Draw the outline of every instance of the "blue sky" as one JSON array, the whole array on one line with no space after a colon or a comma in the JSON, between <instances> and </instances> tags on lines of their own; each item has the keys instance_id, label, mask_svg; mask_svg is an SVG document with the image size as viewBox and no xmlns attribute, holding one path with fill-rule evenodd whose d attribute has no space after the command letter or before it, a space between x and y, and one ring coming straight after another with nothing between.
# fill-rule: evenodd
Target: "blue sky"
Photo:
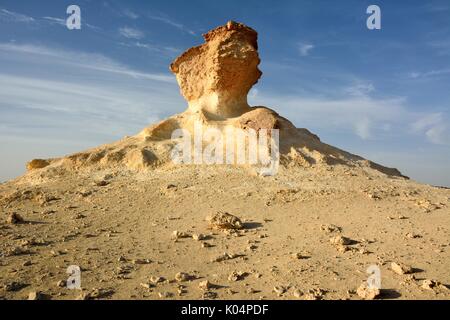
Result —
<instances>
[{"instance_id":1,"label":"blue sky","mask_svg":"<svg viewBox=\"0 0 450 320\"><path fill-rule=\"evenodd\" d=\"M305 127L317 134L326 142L383 164L399 168L404 173L421 182L450 186L450 3L446 1L368 1L358 0L334 1L300 0L286 1L87 1L18 1L0 0L0 181L23 174L25 162L33 158L60 156L137 133L141 128L187 108L168 66L173 59L189 47L202 43L201 34L229 20L241 21L259 31L259 47L263 77L250 94L250 104L270 106L300 127ZM66 9L72 3L81 7L82 30L69 30L65 27ZM379 5L382 13L382 30L368 30L366 26L366 8L373 3Z\"/></svg>"}]
</instances>

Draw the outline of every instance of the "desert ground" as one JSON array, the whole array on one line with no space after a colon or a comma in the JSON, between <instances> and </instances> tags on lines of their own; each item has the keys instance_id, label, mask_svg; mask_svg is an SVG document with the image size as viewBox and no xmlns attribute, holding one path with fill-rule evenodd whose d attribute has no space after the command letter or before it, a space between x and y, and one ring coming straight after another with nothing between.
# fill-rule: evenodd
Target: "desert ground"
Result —
<instances>
[{"instance_id":1,"label":"desert ground","mask_svg":"<svg viewBox=\"0 0 450 320\"><path fill-rule=\"evenodd\" d=\"M375 171L350 169L339 166L308 169L283 169L276 177L260 177L243 168L220 166L183 166L137 174L133 172L100 171L93 174L70 174L46 181L23 179L2 184L0 190L2 204L0 276L0 296L5 299L27 299L30 293L37 292L43 297L54 299L84 299L89 298L124 299L361 299L355 291L368 276L365 269L374 264L381 267L382 288L379 299L449 299L450 267L450 190L416 183L402 178L389 178ZM212 230L206 218L220 211L227 212L240 218L244 228L236 230ZM64 286L68 265L80 265L82 290L69 290ZM391 262L410 267L406 274L399 274L391 269ZM20 223L7 223L7 216L13 212L17 213L25 220ZM348 245L332 244L336 235L351 239ZM436 280L436 286L422 286L424 280Z\"/></svg>"}]
</instances>

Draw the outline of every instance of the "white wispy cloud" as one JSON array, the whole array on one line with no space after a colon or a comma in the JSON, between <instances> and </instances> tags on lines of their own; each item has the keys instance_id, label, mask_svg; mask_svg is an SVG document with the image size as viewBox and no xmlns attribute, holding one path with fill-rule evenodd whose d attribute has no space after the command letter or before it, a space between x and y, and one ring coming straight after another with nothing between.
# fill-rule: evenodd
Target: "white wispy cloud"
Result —
<instances>
[{"instance_id":1,"label":"white wispy cloud","mask_svg":"<svg viewBox=\"0 0 450 320\"><path fill-rule=\"evenodd\" d=\"M53 17L52 17L47 16L42 18L50 23L56 24L64 26L66 26L66 20L61 18Z\"/></svg>"},{"instance_id":2,"label":"white wispy cloud","mask_svg":"<svg viewBox=\"0 0 450 320\"><path fill-rule=\"evenodd\" d=\"M0 20L3 20L16 22L29 23L35 22L35 20L33 17L23 14L11 11L4 9L0 9Z\"/></svg>"},{"instance_id":3,"label":"white wispy cloud","mask_svg":"<svg viewBox=\"0 0 450 320\"><path fill-rule=\"evenodd\" d=\"M369 94L374 91L375 91L375 87L374 86L371 82L363 81L355 81L352 85L344 89L345 91L346 92L352 96L366 97Z\"/></svg>"},{"instance_id":4,"label":"white wispy cloud","mask_svg":"<svg viewBox=\"0 0 450 320\"><path fill-rule=\"evenodd\" d=\"M416 72L418 71L410 72L408 75L409 78L414 79L419 79L430 78L440 76L450 75L450 68L445 69L433 70L432 70L424 72Z\"/></svg>"},{"instance_id":5,"label":"white wispy cloud","mask_svg":"<svg viewBox=\"0 0 450 320\"><path fill-rule=\"evenodd\" d=\"M150 52L155 52L160 54L166 56L173 58L180 54L181 50L178 48L168 46L164 46L148 43L141 42L137 41L138 42L125 43L121 43L119 44L126 47L130 47L142 49L146 50Z\"/></svg>"},{"instance_id":6,"label":"white wispy cloud","mask_svg":"<svg viewBox=\"0 0 450 320\"><path fill-rule=\"evenodd\" d=\"M445 56L450 55L450 39L446 38L443 39L435 40L428 43L428 47L429 45L438 55Z\"/></svg>"},{"instance_id":7,"label":"white wispy cloud","mask_svg":"<svg viewBox=\"0 0 450 320\"><path fill-rule=\"evenodd\" d=\"M361 139L366 140L370 138L371 138L371 124L370 120L366 117L362 117L359 121L355 123L354 128L356 133Z\"/></svg>"},{"instance_id":8,"label":"white wispy cloud","mask_svg":"<svg viewBox=\"0 0 450 320\"><path fill-rule=\"evenodd\" d=\"M139 15L133 11L128 9L126 9L123 11L123 15L131 19L135 20L139 18Z\"/></svg>"},{"instance_id":9,"label":"white wispy cloud","mask_svg":"<svg viewBox=\"0 0 450 320\"><path fill-rule=\"evenodd\" d=\"M174 77L169 74L149 73L138 71L102 55L83 52L77 52L41 46L0 43L0 86L1 90L0 109L0 145L4 146L8 145L8 157L0 157L0 180L22 174L25 161L38 157L60 156L119 139L125 135L131 135L138 132L144 127L185 109L185 103L180 94ZM18 165L10 165L13 158Z\"/></svg>"},{"instance_id":10,"label":"white wispy cloud","mask_svg":"<svg viewBox=\"0 0 450 320\"><path fill-rule=\"evenodd\" d=\"M308 43L300 43L298 46L298 48L300 55L304 57L309 55L310 51L314 49L316 47L312 44Z\"/></svg>"},{"instance_id":11,"label":"white wispy cloud","mask_svg":"<svg viewBox=\"0 0 450 320\"><path fill-rule=\"evenodd\" d=\"M192 35L195 36L196 34L195 32L184 25L180 23L175 21L168 17L164 15L148 15L149 18L153 20L159 21L176 28L182 31Z\"/></svg>"},{"instance_id":12,"label":"white wispy cloud","mask_svg":"<svg viewBox=\"0 0 450 320\"><path fill-rule=\"evenodd\" d=\"M430 113L432 114L423 115L411 125L412 131L419 133L424 133L429 140L431 142L435 144L450 145L450 131L447 124L448 122L444 117L443 113Z\"/></svg>"},{"instance_id":13,"label":"white wispy cloud","mask_svg":"<svg viewBox=\"0 0 450 320\"><path fill-rule=\"evenodd\" d=\"M144 38L145 36L144 32L138 29L126 26L124 27L119 28L119 34L126 38L139 40L140 39Z\"/></svg>"},{"instance_id":14,"label":"white wispy cloud","mask_svg":"<svg viewBox=\"0 0 450 320\"><path fill-rule=\"evenodd\" d=\"M50 24L58 25L66 28L66 22L67 20L63 18L46 16L41 19ZM82 28L86 27L94 31L100 31L101 29L100 27L87 23L83 18L82 21L82 25L81 23Z\"/></svg>"},{"instance_id":15,"label":"white wispy cloud","mask_svg":"<svg viewBox=\"0 0 450 320\"><path fill-rule=\"evenodd\" d=\"M152 80L169 83L176 83L174 78L171 74L151 73L141 72L128 67L100 54L96 54L71 51L27 44L4 43L0 43L0 51L20 53L28 55L31 59L35 59L39 56L47 57L49 62L50 61L56 58L59 64L64 64L68 66L76 66L77 68L94 70L140 79Z\"/></svg>"},{"instance_id":16,"label":"white wispy cloud","mask_svg":"<svg viewBox=\"0 0 450 320\"><path fill-rule=\"evenodd\" d=\"M435 114L424 111L420 112L414 111L409 108L407 99L403 97L383 98L375 98L370 94L376 90L370 82L361 81L342 89L342 92L334 97L309 97L305 95L266 95L261 91L256 97L249 97L253 105L278 106L277 111L300 127L312 128L321 132L332 132L351 133L363 140L378 140L389 139L390 134L416 139L419 134L433 144L450 144L450 132L447 127L447 121L442 113Z\"/></svg>"}]
</instances>

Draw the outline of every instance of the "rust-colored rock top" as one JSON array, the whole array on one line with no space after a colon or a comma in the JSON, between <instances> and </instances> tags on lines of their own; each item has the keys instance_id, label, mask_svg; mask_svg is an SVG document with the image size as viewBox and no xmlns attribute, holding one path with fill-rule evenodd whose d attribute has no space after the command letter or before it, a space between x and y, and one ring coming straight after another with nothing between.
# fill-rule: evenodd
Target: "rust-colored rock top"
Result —
<instances>
[{"instance_id":1,"label":"rust-colored rock top","mask_svg":"<svg viewBox=\"0 0 450 320\"><path fill-rule=\"evenodd\" d=\"M203 111L206 116L224 118L238 116L250 109L247 103L247 93L263 74L258 68L260 61L257 49L257 32L243 24L230 21L226 24L210 31L203 36L206 42L199 46L194 47L186 51L171 64L170 69L175 74L183 96L188 102L190 111Z\"/></svg>"}]
</instances>

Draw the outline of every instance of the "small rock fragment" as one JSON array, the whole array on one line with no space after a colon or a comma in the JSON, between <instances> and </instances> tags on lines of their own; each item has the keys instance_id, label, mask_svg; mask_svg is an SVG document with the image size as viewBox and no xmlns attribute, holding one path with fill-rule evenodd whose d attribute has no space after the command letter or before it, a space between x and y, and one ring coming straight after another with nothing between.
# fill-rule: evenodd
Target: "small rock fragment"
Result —
<instances>
[{"instance_id":1,"label":"small rock fragment","mask_svg":"<svg viewBox=\"0 0 450 320\"><path fill-rule=\"evenodd\" d=\"M412 273L413 269L411 267L401 263L391 262L391 270L400 275Z\"/></svg>"},{"instance_id":2,"label":"small rock fragment","mask_svg":"<svg viewBox=\"0 0 450 320\"><path fill-rule=\"evenodd\" d=\"M320 228L321 230L326 232L329 233L337 232L341 232L341 227L339 227L333 224L328 224L330 225L321 225Z\"/></svg>"},{"instance_id":3,"label":"small rock fragment","mask_svg":"<svg viewBox=\"0 0 450 320\"><path fill-rule=\"evenodd\" d=\"M450 290L449 289L438 281L437 280L427 279L425 280L423 280L421 287L422 288L427 290L431 290L436 292L441 290L446 291Z\"/></svg>"},{"instance_id":4,"label":"small rock fragment","mask_svg":"<svg viewBox=\"0 0 450 320\"><path fill-rule=\"evenodd\" d=\"M297 298L299 298L303 296L303 292L298 289L295 289L293 292L293 296Z\"/></svg>"},{"instance_id":5,"label":"small rock fragment","mask_svg":"<svg viewBox=\"0 0 450 320\"><path fill-rule=\"evenodd\" d=\"M43 298L43 294L41 292L37 291L33 291L31 292L30 292L28 296L28 300L42 300Z\"/></svg>"},{"instance_id":6,"label":"small rock fragment","mask_svg":"<svg viewBox=\"0 0 450 320\"><path fill-rule=\"evenodd\" d=\"M169 298L173 296L173 294L169 292L158 292L158 296L161 298L166 299L164 298Z\"/></svg>"},{"instance_id":7,"label":"small rock fragment","mask_svg":"<svg viewBox=\"0 0 450 320\"><path fill-rule=\"evenodd\" d=\"M28 261L23 262L22 266L28 266L32 265L32 262L30 260L26 260Z\"/></svg>"},{"instance_id":8,"label":"small rock fragment","mask_svg":"<svg viewBox=\"0 0 450 320\"><path fill-rule=\"evenodd\" d=\"M200 241L205 239L205 236L202 234L194 234L196 233L192 234L192 238L197 241Z\"/></svg>"},{"instance_id":9,"label":"small rock fragment","mask_svg":"<svg viewBox=\"0 0 450 320\"><path fill-rule=\"evenodd\" d=\"M228 280L231 281L235 282L236 281L242 280L247 274L248 273L240 271L238 272L234 271L228 276Z\"/></svg>"},{"instance_id":10,"label":"small rock fragment","mask_svg":"<svg viewBox=\"0 0 450 320\"><path fill-rule=\"evenodd\" d=\"M357 290L356 292L360 298L364 299L365 300L372 300L376 298L380 295L380 291L378 288L374 287L369 288L367 285L367 283L363 283Z\"/></svg>"},{"instance_id":11,"label":"small rock fragment","mask_svg":"<svg viewBox=\"0 0 450 320\"><path fill-rule=\"evenodd\" d=\"M199 288L202 290L206 291L212 288L212 287L211 283L207 280L206 280L199 282Z\"/></svg>"},{"instance_id":12,"label":"small rock fragment","mask_svg":"<svg viewBox=\"0 0 450 320\"><path fill-rule=\"evenodd\" d=\"M146 289L150 289L150 288L154 287L154 284L148 283L140 283L140 286Z\"/></svg>"},{"instance_id":13,"label":"small rock fragment","mask_svg":"<svg viewBox=\"0 0 450 320\"><path fill-rule=\"evenodd\" d=\"M17 213L13 212L14 213L9 214L6 220L7 223L10 224L17 224L24 223L24 218L23 220L22 216Z\"/></svg>"},{"instance_id":14,"label":"small rock fragment","mask_svg":"<svg viewBox=\"0 0 450 320\"><path fill-rule=\"evenodd\" d=\"M157 276L152 276L151 278L150 276L150 281L155 284L160 283L165 281L165 278Z\"/></svg>"},{"instance_id":15,"label":"small rock fragment","mask_svg":"<svg viewBox=\"0 0 450 320\"><path fill-rule=\"evenodd\" d=\"M98 180L100 181L96 181L93 183L97 186L101 187L106 186L110 184L110 182L105 180Z\"/></svg>"},{"instance_id":16,"label":"small rock fragment","mask_svg":"<svg viewBox=\"0 0 450 320\"><path fill-rule=\"evenodd\" d=\"M243 228L243 224L241 220L237 217L226 212L219 211L218 213L217 213L211 217L207 218L209 222L211 228L215 229L224 230L236 230L241 229Z\"/></svg>"},{"instance_id":17,"label":"small rock fragment","mask_svg":"<svg viewBox=\"0 0 450 320\"><path fill-rule=\"evenodd\" d=\"M300 297L304 300L308 300L315 301L313 300L318 300L322 297L316 295L312 293L307 293L303 295Z\"/></svg>"},{"instance_id":18,"label":"small rock fragment","mask_svg":"<svg viewBox=\"0 0 450 320\"><path fill-rule=\"evenodd\" d=\"M212 262L220 262L233 259L239 256L240 255L234 254L230 254L225 252L225 253L213 259Z\"/></svg>"},{"instance_id":19,"label":"small rock fragment","mask_svg":"<svg viewBox=\"0 0 450 320\"><path fill-rule=\"evenodd\" d=\"M292 256L292 258L297 259L308 259L309 257L308 255L300 253L294 253L290 256Z\"/></svg>"},{"instance_id":20,"label":"small rock fragment","mask_svg":"<svg viewBox=\"0 0 450 320\"><path fill-rule=\"evenodd\" d=\"M65 280L62 280L58 281L56 285L58 286L56 287L62 287L60 288L66 287L66 282Z\"/></svg>"},{"instance_id":21,"label":"small rock fragment","mask_svg":"<svg viewBox=\"0 0 450 320\"><path fill-rule=\"evenodd\" d=\"M285 293L287 289L285 288L287 287L281 286L275 286L273 289L274 292L279 296L280 296L284 293Z\"/></svg>"},{"instance_id":22,"label":"small rock fragment","mask_svg":"<svg viewBox=\"0 0 450 320\"><path fill-rule=\"evenodd\" d=\"M179 282L189 281L189 280L193 279L193 276L189 275L188 273L182 272L178 272L175 276L175 280Z\"/></svg>"},{"instance_id":23,"label":"small rock fragment","mask_svg":"<svg viewBox=\"0 0 450 320\"><path fill-rule=\"evenodd\" d=\"M246 293L249 294L253 294L258 292L258 291L250 287L251 288L247 288Z\"/></svg>"},{"instance_id":24,"label":"small rock fragment","mask_svg":"<svg viewBox=\"0 0 450 320\"><path fill-rule=\"evenodd\" d=\"M145 264L149 264L152 262L148 259L133 259L132 262L132 264L136 264L134 265L138 264L142 265Z\"/></svg>"},{"instance_id":25,"label":"small rock fragment","mask_svg":"<svg viewBox=\"0 0 450 320\"><path fill-rule=\"evenodd\" d=\"M190 237L190 235L184 232L176 231L177 230L173 231L172 235L172 239L177 240L181 238L186 238Z\"/></svg>"},{"instance_id":26,"label":"small rock fragment","mask_svg":"<svg viewBox=\"0 0 450 320\"><path fill-rule=\"evenodd\" d=\"M330 242L335 245L350 245L352 241L349 238L339 235L330 239Z\"/></svg>"},{"instance_id":27,"label":"small rock fragment","mask_svg":"<svg viewBox=\"0 0 450 320\"><path fill-rule=\"evenodd\" d=\"M215 292L210 291L206 291L202 293L202 299L208 300L212 299L216 299L217 297L217 293Z\"/></svg>"}]
</instances>

